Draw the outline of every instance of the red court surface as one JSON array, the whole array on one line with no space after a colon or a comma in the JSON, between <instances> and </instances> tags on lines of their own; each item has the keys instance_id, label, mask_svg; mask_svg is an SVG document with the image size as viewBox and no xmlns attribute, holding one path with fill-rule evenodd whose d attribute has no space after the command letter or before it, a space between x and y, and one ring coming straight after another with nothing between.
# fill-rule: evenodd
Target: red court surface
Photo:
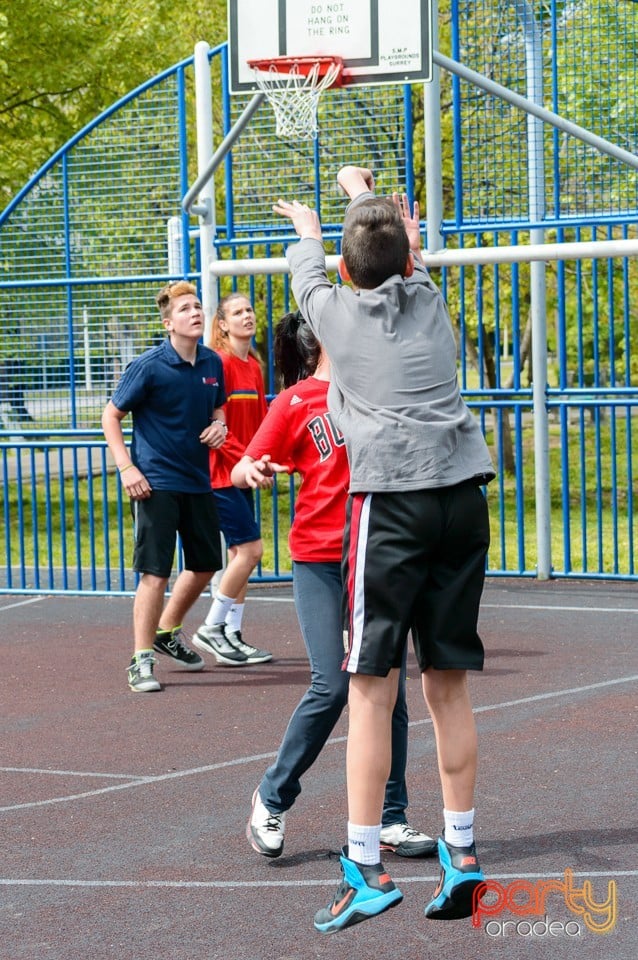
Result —
<instances>
[{"instance_id":1,"label":"red court surface","mask_svg":"<svg viewBox=\"0 0 638 960\"><path fill-rule=\"evenodd\" d=\"M330 937L315 933L311 917L332 898L339 873L332 852L343 843L346 818L344 761L347 715L304 782L304 790L288 817L284 854L269 861L253 852L244 835L251 795L279 742L291 711L307 685L308 669L288 586L254 588L245 617L245 637L274 651L273 663L238 669L208 665L202 673L180 673L163 657L155 670L165 686L161 693L133 694L127 687L131 599L0 596L0 716L2 725L0 771L0 960L380 960L525 958L635 960L638 931L637 778L638 591L635 585L491 580L485 591L480 629L488 652L485 673L471 677L481 748L476 827L482 866L495 887L490 896L495 913L479 921L433 922L422 915L438 876L437 861L385 857L385 864L404 893L404 903L384 915ZM437 835L442 821L432 729L421 697L419 676L410 658L410 823ZM195 629L209 606L204 597L186 626Z\"/></svg>"}]
</instances>

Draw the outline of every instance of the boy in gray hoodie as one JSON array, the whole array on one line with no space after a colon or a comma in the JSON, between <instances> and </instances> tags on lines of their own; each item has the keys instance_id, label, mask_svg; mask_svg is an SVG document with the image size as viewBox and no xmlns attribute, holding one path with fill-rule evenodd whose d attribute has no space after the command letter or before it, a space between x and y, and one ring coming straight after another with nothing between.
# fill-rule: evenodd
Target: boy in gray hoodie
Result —
<instances>
[{"instance_id":1,"label":"boy in gray hoodie","mask_svg":"<svg viewBox=\"0 0 638 960\"><path fill-rule=\"evenodd\" d=\"M433 920L469 917L484 878L476 855L473 832L477 737L465 672L482 669L484 653L477 626L489 538L489 518L482 486L495 476L481 428L461 397L457 376L456 345L446 305L421 260L418 204L410 210L407 197L376 198L371 170L348 165L339 171L338 182L350 199L344 222L340 274L353 287L333 284L328 280L320 222L315 211L300 202L279 200L273 210L290 219L301 241L287 250L296 303L331 360L332 379L327 404L346 441L351 475L343 553L345 670L350 673L347 763L348 801L348 842L341 855L343 877L332 903L315 915L315 929L330 934L397 906L403 896L380 863L379 839L384 790L391 762L391 721L404 645L411 630L425 698L434 725L444 810L444 832L438 843L442 877L424 914Z\"/></svg>"}]
</instances>

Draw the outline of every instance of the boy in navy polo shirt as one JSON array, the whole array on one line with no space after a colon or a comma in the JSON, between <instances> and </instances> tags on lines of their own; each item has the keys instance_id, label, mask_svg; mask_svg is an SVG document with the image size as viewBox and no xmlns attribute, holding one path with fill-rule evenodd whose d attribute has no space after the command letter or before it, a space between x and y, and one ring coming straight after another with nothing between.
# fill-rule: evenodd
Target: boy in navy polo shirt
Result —
<instances>
[{"instance_id":1,"label":"boy in navy polo shirt","mask_svg":"<svg viewBox=\"0 0 638 960\"><path fill-rule=\"evenodd\" d=\"M204 330L204 312L194 286L184 280L166 285L155 297L168 338L129 363L103 413L102 426L124 488L130 498L135 527L134 569L141 575L134 602L134 652L128 671L128 683L133 692L148 692L162 689L153 675L154 651L166 654L189 671L201 670L205 661L185 645L181 633L182 620L222 563L219 527L209 475L209 448L221 447L227 434L223 407L226 401L221 360L215 352L199 343ZM171 572L178 531L184 549L184 569L177 578L165 607L165 593ZM134 420L130 453L123 439L122 422L129 412Z\"/></svg>"}]
</instances>

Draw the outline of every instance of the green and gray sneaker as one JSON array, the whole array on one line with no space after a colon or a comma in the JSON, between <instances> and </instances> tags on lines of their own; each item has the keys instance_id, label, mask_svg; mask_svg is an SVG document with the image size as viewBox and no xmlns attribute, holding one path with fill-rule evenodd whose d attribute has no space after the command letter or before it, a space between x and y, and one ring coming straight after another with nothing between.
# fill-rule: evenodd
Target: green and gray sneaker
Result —
<instances>
[{"instance_id":1,"label":"green and gray sneaker","mask_svg":"<svg viewBox=\"0 0 638 960\"><path fill-rule=\"evenodd\" d=\"M153 667L155 662L155 658L151 650L145 650L134 655L128 668L128 683L130 688L135 692L151 692L161 690L161 684L153 677Z\"/></svg>"}]
</instances>

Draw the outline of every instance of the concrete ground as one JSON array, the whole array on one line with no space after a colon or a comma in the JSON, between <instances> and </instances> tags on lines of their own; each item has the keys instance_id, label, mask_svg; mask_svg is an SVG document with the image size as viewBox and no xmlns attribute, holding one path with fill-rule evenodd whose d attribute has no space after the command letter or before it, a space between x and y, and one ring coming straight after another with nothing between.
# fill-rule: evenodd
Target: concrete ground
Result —
<instances>
[{"instance_id":1,"label":"concrete ground","mask_svg":"<svg viewBox=\"0 0 638 960\"><path fill-rule=\"evenodd\" d=\"M491 580L486 587L480 625L488 656L484 673L470 679L480 736L480 770L476 797L478 849L491 889L492 915L472 921L432 922L422 916L439 874L436 861L385 857L385 865L404 894L403 904L380 917L328 938L315 932L311 917L332 898L339 873L335 851L343 844L346 816L344 753L347 713L304 783L303 792L288 817L283 857L270 861L254 853L244 835L252 791L275 752L291 712L308 683L308 668L288 585L253 589L245 618L246 638L275 652L273 663L239 669L216 667L211 660L200 674L179 672L163 657L157 668L163 692L133 695L126 684L132 601L126 598L0 597L0 960L386 960L446 957L462 960L526 959L635 960L638 898L636 795L637 761L638 602L635 585ZM409 662L410 748L410 823L436 835L442 821L432 728L421 696L418 672L412 655ZM204 596L187 624L194 631L209 605Z\"/></svg>"}]
</instances>

